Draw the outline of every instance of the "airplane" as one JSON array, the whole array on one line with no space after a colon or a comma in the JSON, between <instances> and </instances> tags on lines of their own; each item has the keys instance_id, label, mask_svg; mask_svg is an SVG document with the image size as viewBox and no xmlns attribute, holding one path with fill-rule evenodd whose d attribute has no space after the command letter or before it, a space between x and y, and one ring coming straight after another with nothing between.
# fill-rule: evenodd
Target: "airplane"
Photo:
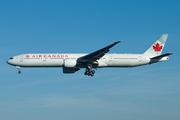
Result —
<instances>
[{"instance_id":1,"label":"airplane","mask_svg":"<svg viewBox=\"0 0 180 120\"><path fill-rule=\"evenodd\" d=\"M135 67L150 64L159 62L169 60L169 55L174 54L172 53L161 54L163 49L165 45L166 40L168 36L168 34L163 34L142 54L107 54L110 50L112 47L121 42L121 41L114 42L113 44L108 45L108 46L94 52L87 54L75 54L59 53L49 54L51 53L31 54L23 54L12 57L6 62L9 64L15 66L18 70L19 75L21 72L20 68L23 67L62 67L63 69L63 73L74 73L82 68L85 68L85 72L84 75L93 76L94 76L95 72L96 71L92 69L94 69L106 67Z\"/></svg>"}]
</instances>

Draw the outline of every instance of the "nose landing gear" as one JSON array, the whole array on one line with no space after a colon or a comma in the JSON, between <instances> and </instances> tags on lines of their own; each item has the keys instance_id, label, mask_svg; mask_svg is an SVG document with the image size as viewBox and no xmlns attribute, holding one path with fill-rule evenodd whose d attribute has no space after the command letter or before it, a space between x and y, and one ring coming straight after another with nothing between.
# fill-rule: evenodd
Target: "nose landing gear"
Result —
<instances>
[{"instance_id":1,"label":"nose landing gear","mask_svg":"<svg viewBox=\"0 0 180 120\"><path fill-rule=\"evenodd\" d=\"M18 73L21 74L20 66L17 66L15 67L19 70Z\"/></svg>"}]
</instances>

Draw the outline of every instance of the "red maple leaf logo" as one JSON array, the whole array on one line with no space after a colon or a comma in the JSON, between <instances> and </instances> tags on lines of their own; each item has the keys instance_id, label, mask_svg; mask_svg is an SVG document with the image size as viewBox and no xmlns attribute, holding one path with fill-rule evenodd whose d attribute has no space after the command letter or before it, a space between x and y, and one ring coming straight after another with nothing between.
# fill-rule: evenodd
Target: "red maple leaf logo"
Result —
<instances>
[{"instance_id":1,"label":"red maple leaf logo","mask_svg":"<svg viewBox=\"0 0 180 120\"><path fill-rule=\"evenodd\" d=\"M159 46L161 45L158 43L156 43L154 47L154 44L153 47L154 51L159 52L161 52L161 50L163 46Z\"/></svg>"},{"instance_id":2,"label":"red maple leaf logo","mask_svg":"<svg viewBox=\"0 0 180 120\"><path fill-rule=\"evenodd\" d=\"M31 56L27 55L26 54L26 58L29 58Z\"/></svg>"}]
</instances>

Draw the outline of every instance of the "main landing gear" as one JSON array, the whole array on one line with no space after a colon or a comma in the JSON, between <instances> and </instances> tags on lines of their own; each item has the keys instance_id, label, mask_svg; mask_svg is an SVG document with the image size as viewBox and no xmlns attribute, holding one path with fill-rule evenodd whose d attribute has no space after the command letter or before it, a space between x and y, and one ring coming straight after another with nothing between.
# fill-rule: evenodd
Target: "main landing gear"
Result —
<instances>
[{"instance_id":1,"label":"main landing gear","mask_svg":"<svg viewBox=\"0 0 180 120\"><path fill-rule=\"evenodd\" d=\"M91 64L87 64L87 67L85 71L84 75L87 75L93 77L94 76L95 70L92 70L92 65Z\"/></svg>"},{"instance_id":2,"label":"main landing gear","mask_svg":"<svg viewBox=\"0 0 180 120\"><path fill-rule=\"evenodd\" d=\"M20 66L17 66L15 67L19 70L18 73L21 74Z\"/></svg>"},{"instance_id":3,"label":"main landing gear","mask_svg":"<svg viewBox=\"0 0 180 120\"><path fill-rule=\"evenodd\" d=\"M87 68L84 74L85 75L92 76L93 78L95 71L95 70L90 71L92 70L87 70Z\"/></svg>"}]
</instances>

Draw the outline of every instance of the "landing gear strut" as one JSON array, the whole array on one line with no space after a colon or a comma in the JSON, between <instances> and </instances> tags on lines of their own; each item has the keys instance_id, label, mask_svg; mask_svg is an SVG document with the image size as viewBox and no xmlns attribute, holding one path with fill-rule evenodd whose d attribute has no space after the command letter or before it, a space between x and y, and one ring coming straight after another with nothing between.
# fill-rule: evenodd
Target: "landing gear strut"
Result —
<instances>
[{"instance_id":1,"label":"landing gear strut","mask_svg":"<svg viewBox=\"0 0 180 120\"><path fill-rule=\"evenodd\" d=\"M17 66L15 67L19 70L18 73L21 74L20 66Z\"/></svg>"},{"instance_id":2,"label":"landing gear strut","mask_svg":"<svg viewBox=\"0 0 180 120\"><path fill-rule=\"evenodd\" d=\"M91 64L87 64L87 67L85 71L84 75L87 75L93 77L94 76L95 70L92 70L92 65Z\"/></svg>"}]
</instances>

